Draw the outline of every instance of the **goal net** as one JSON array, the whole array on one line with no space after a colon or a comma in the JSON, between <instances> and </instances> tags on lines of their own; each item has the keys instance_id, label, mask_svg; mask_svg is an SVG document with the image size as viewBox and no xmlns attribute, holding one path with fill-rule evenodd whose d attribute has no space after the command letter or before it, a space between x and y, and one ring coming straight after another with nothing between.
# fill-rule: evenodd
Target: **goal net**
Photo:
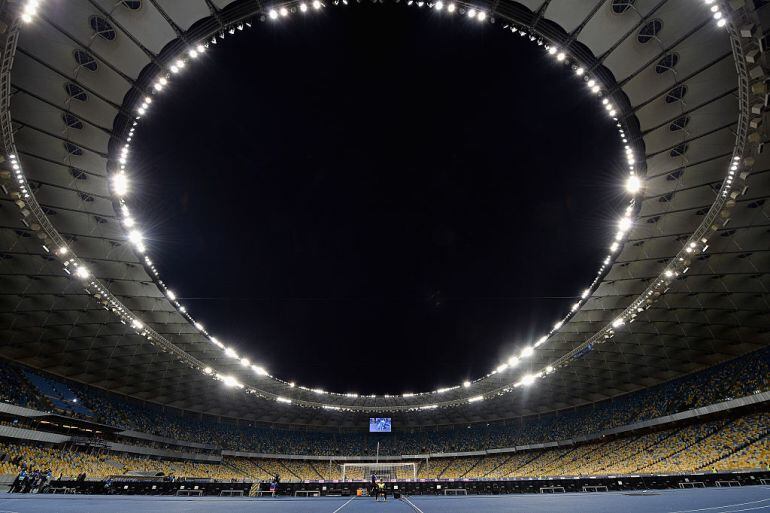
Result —
<instances>
[{"instance_id":1,"label":"goal net","mask_svg":"<svg viewBox=\"0 0 770 513\"><path fill-rule=\"evenodd\" d=\"M417 465L413 462L404 462L382 463L363 462L361 463L344 463L340 465L341 469L341 480L357 480L370 481L373 474L378 480L391 481L398 479L416 479L417 473Z\"/></svg>"}]
</instances>

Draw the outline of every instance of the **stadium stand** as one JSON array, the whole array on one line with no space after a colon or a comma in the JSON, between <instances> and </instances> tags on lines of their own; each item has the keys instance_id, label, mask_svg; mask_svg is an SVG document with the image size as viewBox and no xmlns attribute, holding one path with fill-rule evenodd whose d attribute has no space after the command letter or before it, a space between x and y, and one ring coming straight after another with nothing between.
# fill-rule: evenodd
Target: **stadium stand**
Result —
<instances>
[{"instance_id":1,"label":"stadium stand","mask_svg":"<svg viewBox=\"0 0 770 513\"><path fill-rule=\"evenodd\" d=\"M30 384L34 386L41 395L45 397L54 408L63 412L90 417L93 417L93 412L89 409L83 406L77 395L65 384L48 377L41 376L28 370L23 370L24 375Z\"/></svg>"},{"instance_id":2,"label":"stadium stand","mask_svg":"<svg viewBox=\"0 0 770 513\"><path fill-rule=\"evenodd\" d=\"M39 399L36 393L29 385L17 367L5 363L0 361L0 392L0 400L23 407L38 408L43 408L44 404Z\"/></svg>"},{"instance_id":3,"label":"stadium stand","mask_svg":"<svg viewBox=\"0 0 770 513\"><path fill-rule=\"evenodd\" d=\"M16 404L29 404L30 399L46 402L57 396L77 397L84 410L76 409L75 414L93 413L94 420L104 424L130 429L174 439L212 444L229 450L242 450L265 454L362 455L375 453L377 441L381 441L380 454L391 455L469 451L505 447L572 438L760 392L770 389L770 351L764 350L698 373L652 388L629 394L617 400L537 418L533 421L454 427L417 432L394 433L386 439L369 437L366 433L336 433L274 429L238 424L208 422L171 414L153 405L143 404L106 392L76 384L66 384L47 379L53 383L36 396L30 396L30 387L11 365L3 365L3 383L8 382L9 400ZM71 402L66 405L73 411ZM38 376L28 371L28 376ZM35 377L35 383L43 381Z\"/></svg>"},{"instance_id":4,"label":"stadium stand","mask_svg":"<svg viewBox=\"0 0 770 513\"><path fill-rule=\"evenodd\" d=\"M421 479L439 479L586 476L614 474L695 472L704 470L767 469L770 464L769 424L770 416L767 412L756 412L730 419L716 419L652 433L630 435L611 440L564 447L524 451L502 455L438 458L420 463L417 476ZM204 478L224 480L269 480L278 474L286 481L339 480L340 472L338 464L331 462L292 459L225 457L222 463L200 463L188 461L171 461L104 451L81 450L71 445L56 447L39 444L7 442L0 444L0 474L14 474L21 469L51 469L54 476L74 477L83 472L93 478L139 473L190 478ZM362 468L349 469L347 480L366 480Z\"/></svg>"},{"instance_id":5,"label":"stadium stand","mask_svg":"<svg viewBox=\"0 0 770 513\"><path fill-rule=\"evenodd\" d=\"M125 450L117 450L105 442L78 444L38 443L3 437L0 446L0 473L12 475L23 469L51 470L53 475L73 478L83 473L94 479L134 474L173 476L177 478L268 481L278 474L285 481L336 480L341 475L339 456L373 455L377 441L383 454L433 454L418 462L418 479L468 479L539 478L559 476L599 476L613 474L650 474L747 469L767 469L770 462L770 416L765 405L610 436L580 443L497 454L437 457L436 453L475 451L560 440L596 432L768 390L768 350L764 350L685 378L626 396L619 400L511 423L475 425L416 432L403 432L375 438L361 432L337 433L287 430L201 421L75 383L68 383L5 363L0 363L0 393L4 402L56 412L75 418L91 419L118 429L108 438ZM211 450L193 445L169 449L185 451L186 457L148 455L126 452L126 445L168 450L168 442L137 438L120 438L119 430L125 428L166 437L162 440L183 440L211 444ZM214 462L195 461L195 453L213 455L223 450L330 457L313 460L228 456ZM0 425L36 430L52 430L54 423L2 416ZM347 480L366 480L362 468L349 468Z\"/></svg>"}]
</instances>

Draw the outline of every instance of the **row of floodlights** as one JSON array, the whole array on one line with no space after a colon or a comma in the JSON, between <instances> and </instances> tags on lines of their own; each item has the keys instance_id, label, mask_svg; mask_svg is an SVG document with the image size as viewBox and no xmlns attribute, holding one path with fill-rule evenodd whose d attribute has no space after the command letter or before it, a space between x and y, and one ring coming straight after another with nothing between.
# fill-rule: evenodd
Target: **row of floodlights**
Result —
<instances>
[{"instance_id":1,"label":"row of floodlights","mask_svg":"<svg viewBox=\"0 0 770 513\"><path fill-rule=\"evenodd\" d=\"M268 18L272 20L277 20L287 17L296 10L284 6L268 10ZM439 0L434 3L427 3L429 7L437 11L445 11L449 13L455 13L458 9L457 5L453 2L446 3L442 0ZM482 22L488 20L488 15L485 11L474 8L469 8L465 13L466 17ZM311 8L317 11L323 8L324 4L319 0L314 0L310 5L305 2L299 3L298 8L299 12L303 13L307 13ZM416 5L422 7L426 5L425 0L407 0L408 6ZM341 0L342 5L348 5L348 0ZM333 0L334 5L339 5L340 0ZM237 27L242 30L242 25Z\"/></svg>"},{"instance_id":2,"label":"row of floodlights","mask_svg":"<svg viewBox=\"0 0 770 513\"><path fill-rule=\"evenodd\" d=\"M534 348L546 342L548 336L543 336L532 346L525 347L519 355L512 356L504 363L498 366L491 374L497 373L516 366L520 360L531 356L534 352ZM122 149L121 170L113 179L113 190L122 197L127 191L127 183L124 172L125 159L129 144ZM239 359L245 366L249 366L248 359L239 357L234 349L226 347L208 335L200 323L194 322L195 327L222 349L228 357ZM269 11L268 15L273 21L297 11L284 6ZM428 5L433 9L441 11L454 12L457 8L454 3L445 4L440 0ZM641 181L632 173L626 186L633 195L641 189ZM484 21L488 18L486 12L471 7L466 13L469 18ZM136 230L130 230L128 239L141 249L143 248L141 233ZM629 216L630 208L621 222L618 239L630 228L632 223ZM137 110L137 120L146 113L152 98L146 97ZM153 89L159 94L168 83L168 78L161 76L153 85ZM565 53L552 46L546 50L559 61L564 61L567 57ZM601 89L594 79L585 77L587 87L593 94L598 94ZM188 51L188 56L193 59L205 51L205 46L199 44ZM185 65L184 59L177 59L170 68L171 73L178 73ZM605 98L604 103L610 116L614 118L617 113L614 107ZM320 0L314 0L310 5L313 9L319 10L325 6ZM123 202L125 224L133 226L133 220L127 216L127 208ZM626 146L628 159L632 170L634 161L629 147ZM300 13L309 11L308 4L301 2L299 6ZM581 67L577 67L574 72L579 76L585 76L585 70ZM238 386L237 380L230 379L222 381L233 386ZM131 141L136 126L129 130L127 144ZM613 253L620 246L617 241L610 246ZM168 298L174 301L176 296L167 289ZM562 320L554 325L554 331L564 325ZM587 289L581 296L581 300L585 299L591 291ZM581 303L577 302L570 311L575 312ZM450 389L439 389L433 393L442 393ZM621 128L620 133L625 143L625 135ZM472 383L467 381L463 385L468 388ZM235 27L243 31L243 23ZM326 393L317 389L307 389L320 393ZM525 377L522 383L526 384L530 379ZM229 31L232 35L235 30L232 26ZM268 375L263 369L262 375ZM403 394L407 397L414 394ZM217 41L215 36L211 42ZM223 32L219 37L225 37ZM409 1L409 5L415 2Z\"/></svg>"},{"instance_id":3,"label":"row of floodlights","mask_svg":"<svg viewBox=\"0 0 770 513\"><path fill-rule=\"evenodd\" d=\"M717 26L721 28L725 26L727 22L726 18L722 12L719 5L715 1L717 0L704 0L704 3L711 6L710 11L713 17L716 21Z\"/></svg>"},{"instance_id":4,"label":"row of floodlights","mask_svg":"<svg viewBox=\"0 0 770 513\"><path fill-rule=\"evenodd\" d=\"M111 177L112 190L117 197L122 198L129 192L129 183L125 170L130 142L133 138L137 122L136 120L129 132L126 145L121 149L120 170ZM121 199L123 222L127 229L127 238L141 254L145 251L142 232L134 228L135 222L129 213L127 204ZM513 356L494 370L493 374L516 366L520 360L531 356L536 348L549 338L545 335L532 346L525 347L519 355ZM211 336L211 341L224 350L227 356L240 360L243 366L250 367L259 375L269 375L262 367L251 365L248 359L239 357L232 348L227 348ZM433 9L453 13L458 9L455 3L445 3L441 0L426 4ZM460 9L469 18L483 22L489 17L485 11L470 7L466 10ZM642 185L641 180L632 173L627 182L626 187L631 194L638 192ZM310 9L319 10L325 6L320 0L315 0L309 4L303 2L299 4L299 11L304 13ZM268 11L269 17L273 20L289 16L290 12L286 6ZM631 227L630 207L620 223L618 239ZM137 109L137 120L146 114L153 99L147 95ZM25 14L32 16L36 13L39 5L39 0L29 0L25 7ZM187 50L187 55L193 60L205 51L206 47L201 44ZM74 267L76 276L87 280L91 275L87 268L76 263ZM566 53L552 46L547 48L548 52L559 61L564 61L567 57ZM155 92L161 92L168 83L168 76L161 76L152 86ZM185 66L185 59L178 59L168 68L171 74L179 73ZM244 387L238 381L231 377L216 374L226 385ZM541 374L524 376L515 386L531 384ZM597 95L601 89L594 79L587 79L586 83L591 92ZM614 118L617 114L615 109L606 98L603 102L610 116ZM626 146L628 159L632 169L634 163L630 148ZM141 322L136 318L132 324L135 329L143 329ZM409 0L408 5L424 6L425 2ZM574 69L578 76L583 76L585 71L581 66ZM173 302L176 297L172 291L167 289L167 295ZM442 393L460 386L436 390L434 393ZM588 289L581 294L581 300L586 298L591 291ZM201 324L194 322L195 327L206 334ZM617 241L610 246L613 253L618 247ZM564 322L560 321L554 326L554 330L559 329ZM466 380L462 385L469 388L472 383ZM319 393L327 393L319 389L307 389ZM228 33L233 34L236 28L231 26ZM148 263L157 276L157 272L146 257ZM572 309L573 313L581 302L577 302ZM239 24L236 29L243 30L243 24ZM621 136L626 143L625 135L621 129ZM403 397L410 397L416 394L403 394ZM477 396L471 402L484 399ZM23 187L22 192L28 196L28 192ZM552 371L552 367L548 366L546 372ZM355 398L357 394L345 394ZM206 374L215 374L212 369ZM180 311L185 312L184 307L180 306ZM216 44L216 36L211 42ZM543 45L542 40L538 40L538 44ZM67 249L61 247L60 252ZM513 33L518 29L512 28Z\"/></svg>"}]
</instances>

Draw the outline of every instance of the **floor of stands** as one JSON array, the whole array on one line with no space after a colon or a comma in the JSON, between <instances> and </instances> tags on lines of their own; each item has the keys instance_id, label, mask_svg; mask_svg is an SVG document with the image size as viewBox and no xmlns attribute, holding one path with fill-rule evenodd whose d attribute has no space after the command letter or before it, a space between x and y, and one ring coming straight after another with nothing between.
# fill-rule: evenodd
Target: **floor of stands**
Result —
<instances>
[{"instance_id":1,"label":"floor of stands","mask_svg":"<svg viewBox=\"0 0 770 513\"><path fill-rule=\"evenodd\" d=\"M469 512L492 513L524 512L529 513L618 513L707 513L770 512L770 486L752 486L737 488L651 491L645 494L614 492L544 495L466 496L454 497L432 496L412 496L403 501L389 499L387 503L375 502L370 498L229 498L205 497L201 498L122 496L0 495L0 513L209 513L216 510L232 513L461 513Z\"/></svg>"}]
</instances>

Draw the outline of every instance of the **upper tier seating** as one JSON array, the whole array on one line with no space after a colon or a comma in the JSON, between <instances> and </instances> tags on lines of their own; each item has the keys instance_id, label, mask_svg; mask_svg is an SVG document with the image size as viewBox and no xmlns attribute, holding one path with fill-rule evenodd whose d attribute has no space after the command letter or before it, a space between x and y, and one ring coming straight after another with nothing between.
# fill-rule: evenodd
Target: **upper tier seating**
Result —
<instances>
[{"instance_id":1,"label":"upper tier seating","mask_svg":"<svg viewBox=\"0 0 770 513\"><path fill-rule=\"evenodd\" d=\"M203 421L180 415L178 411L146 404L80 384L63 382L25 369L22 373L12 364L0 365L1 394L3 398L16 404L51 403L78 416L88 416L101 423L140 431L174 439L207 443L226 449L251 451L266 454L344 455L374 455L380 441L380 454L391 455L473 451L480 449L502 448L554 440L564 440L621 426L770 389L770 348L673 381L589 406L521 421L517 419L509 423L486 424L410 432L397 431L384 437L361 432L341 433L302 431ZM522 462L522 473L549 472L548 460ZM595 454L573 454L575 472L592 466ZM514 458L499 463L490 473L508 471L519 462ZM614 455L606 465L618 472L628 467ZM445 469L448 474L467 472L464 461L461 466ZM626 451L645 450L634 445L641 442L629 442ZM722 452L715 447L711 452L715 458ZM691 458L690 451L685 451L679 458ZM654 457L648 464L655 469ZM655 457L670 457L664 453ZM34 395L35 386L40 392Z\"/></svg>"},{"instance_id":2,"label":"upper tier seating","mask_svg":"<svg viewBox=\"0 0 770 513\"><path fill-rule=\"evenodd\" d=\"M75 393L69 386L61 382L48 377L45 377L25 369L23 372L27 380L52 404L55 409L64 411L87 417L93 417L94 413L88 408L84 406Z\"/></svg>"}]
</instances>

